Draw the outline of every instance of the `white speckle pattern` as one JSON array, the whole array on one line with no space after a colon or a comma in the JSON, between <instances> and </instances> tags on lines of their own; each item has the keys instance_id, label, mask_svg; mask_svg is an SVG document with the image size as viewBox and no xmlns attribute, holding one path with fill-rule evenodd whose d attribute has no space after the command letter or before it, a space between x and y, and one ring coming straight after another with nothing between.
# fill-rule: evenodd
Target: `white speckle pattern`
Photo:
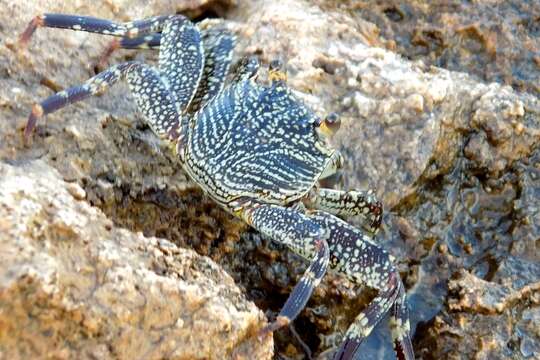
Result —
<instances>
[{"instance_id":1,"label":"white speckle pattern","mask_svg":"<svg viewBox=\"0 0 540 360\"><path fill-rule=\"evenodd\" d=\"M202 77L197 90L190 104L189 111L193 113L199 110L206 103L220 92L225 84L225 80L229 70L232 59L233 51L235 43L235 37L225 29L219 28L211 28L202 31L202 40L204 48L204 67Z\"/></svg>"},{"instance_id":2,"label":"white speckle pattern","mask_svg":"<svg viewBox=\"0 0 540 360\"><path fill-rule=\"evenodd\" d=\"M196 93L204 68L204 55L203 44L201 40L201 35L197 27L184 17L177 16L165 23L162 36L159 57L159 65L160 71L166 80L170 91L175 94L177 111L181 113L185 111Z\"/></svg>"},{"instance_id":3,"label":"white speckle pattern","mask_svg":"<svg viewBox=\"0 0 540 360\"><path fill-rule=\"evenodd\" d=\"M211 196L221 203L227 203L238 197L250 197L272 203L285 203L299 199L313 186L328 161L332 152L323 153L317 145L320 141L315 132L313 125L313 113L297 100L287 88L281 84L275 84L269 87L263 87L248 80L233 84L225 89L196 114L197 119L185 150L185 156L188 172ZM216 177L218 173L222 178L217 182Z\"/></svg>"},{"instance_id":4,"label":"white speckle pattern","mask_svg":"<svg viewBox=\"0 0 540 360\"><path fill-rule=\"evenodd\" d=\"M381 221L382 206L371 192L322 189L310 191L320 177L329 175L342 165L341 156L320 139L317 133L319 119L293 95L279 76L268 87L254 82L259 63L248 58L237 71L231 85L223 87L230 66L235 37L223 28L205 28L201 34L198 28L181 15L161 16L121 24L96 18L57 14L46 14L39 20L46 26L93 32L122 37L121 47L160 46L159 70L141 63L130 62L114 66L78 86L59 92L33 107L25 132L30 132L38 118L89 96L101 93L121 79L126 80L138 106L153 131L162 137L177 141L176 148L187 172L212 198L262 233L283 244L310 261L310 265L291 293L272 328L276 329L291 322L305 306L329 266L357 283L363 283L379 291L378 295L357 317L348 330L343 344L338 351L337 358L352 359L363 340L389 311L392 336L398 358L414 360L404 287L388 253L373 242L370 236L377 231ZM369 234L324 211L306 211L303 205L315 207L339 215L360 215Z\"/></svg>"}]
</instances>

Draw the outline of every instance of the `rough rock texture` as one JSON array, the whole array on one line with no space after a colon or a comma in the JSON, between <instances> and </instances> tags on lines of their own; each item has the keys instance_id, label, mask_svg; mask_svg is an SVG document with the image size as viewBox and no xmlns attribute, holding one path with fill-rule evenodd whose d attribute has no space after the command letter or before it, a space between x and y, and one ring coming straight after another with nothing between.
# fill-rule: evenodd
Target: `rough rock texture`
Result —
<instances>
[{"instance_id":1,"label":"rough rock texture","mask_svg":"<svg viewBox=\"0 0 540 360\"><path fill-rule=\"evenodd\" d=\"M117 86L105 95L53 114L39 124L32 145L25 148L20 137L31 104L62 88L88 79L107 40L95 35L40 29L25 52L14 52L13 42L32 14L47 11L75 12L122 20L191 8L192 16L208 14L226 15L243 40L238 55L256 53L265 63L277 56L286 61L290 85L321 114L334 110L342 113L342 128L333 141L347 159L337 187L373 187L385 204L387 216L377 241L394 255L407 287L415 333L414 342L417 357L427 359L456 358L534 358L539 356L539 320L540 239L540 106L538 98L498 84L481 83L468 75L428 66L430 61L411 62L398 55L375 46L386 46L389 39L382 37L377 26L329 1L318 1L321 7L299 0L243 1L227 10L227 2L160 1L138 7L131 2L110 1L89 7L85 1L48 6L32 1L0 7L0 33L5 42L0 45L0 111L0 159L14 168L46 174L56 169L61 179L70 183L75 197L101 209L110 220L111 231L139 238L142 243L154 241L128 232L142 231L145 236L158 236L211 257L230 273L247 297L272 316L281 306L307 264L299 257L253 232L212 203L186 177L176 161L143 124L123 86ZM296 359L331 351L355 315L368 303L374 293L329 273L293 327L275 333L276 354ZM392 358L388 336L382 325L361 349L367 358ZM135 58L153 63L156 53L119 51L110 62ZM459 71L474 73L465 66ZM29 164L41 159L39 167Z\"/></svg>"},{"instance_id":2,"label":"rough rock texture","mask_svg":"<svg viewBox=\"0 0 540 360\"><path fill-rule=\"evenodd\" d=\"M162 239L148 237L119 228L94 205L122 207L119 201L130 193L143 193L147 188L164 189L166 184L174 184L174 192L193 188L170 158L164 158L155 138L145 141L145 134L113 121L112 114L133 114L131 101L118 101L125 89L115 89L106 101L93 100L68 117L81 120L37 135L34 144L24 147L20 134L30 103L51 93L47 87L65 86L92 76L92 65L106 42L98 37L88 37L72 32L38 31L29 52L15 53L11 45L32 15L47 11L81 13L113 18L117 12L131 14L135 10L124 1L114 12L108 6L88 7L86 2L47 6L41 2L30 2L21 5L15 3L0 7L3 41L0 51L2 62L1 118L0 125L0 252L3 258L0 273L0 358L148 358L207 359L273 357L273 342L271 337L259 344L251 336L266 323L262 312L245 299L231 277L210 260ZM161 2L161 8L146 7L145 16L154 10L164 13L185 9L177 2ZM185 234L189 233L180 222L174 229ZM111 130L123 135L104 135ZM198 227L193 236L204 232ZM28 98L36 89L35 98Z\"/></svg>"},{"instance_id":3,"label":"rough rock texture","mask_svg":"<svg viewBox=\"0 0 540 360\"><path fill-rule=\"evenodd\" d=\"M136 358L221 359L232 356L235 350L238 358L272 358L272 339L260 345L252 336L264 321L264 315L250 302L246 300L231 278L211 260L186 249L180 249L167 240L147 237L114 227L99 209L90 206L84 201L85 191L75 183L67 183L53 170L42 161L35 161L29 164L15 166L0 164L0 227L0 252L3 264L0 274L0 357L8 359L44 357L65 358Z\"/></svg>"},{"instance_id":4,"label":"rough rock texture","mask_svg":"<svg viewBox=\"0 0 540 360\"><path fill-rule=\"evenodd\" d=\"M422 60L424 63L455 71L464 71L484 81L497 82L509 85L518 90L540 95L540 86L538 82L540 75L540 3L535 0L446 1L435 1L409 0L396 2L357 0L336 1L332 0L317 0L323 9L336 9L353 18L371 22L378 36L378 44L388 49L399 53L411 60Z\"/></svg>"}]
</instances>

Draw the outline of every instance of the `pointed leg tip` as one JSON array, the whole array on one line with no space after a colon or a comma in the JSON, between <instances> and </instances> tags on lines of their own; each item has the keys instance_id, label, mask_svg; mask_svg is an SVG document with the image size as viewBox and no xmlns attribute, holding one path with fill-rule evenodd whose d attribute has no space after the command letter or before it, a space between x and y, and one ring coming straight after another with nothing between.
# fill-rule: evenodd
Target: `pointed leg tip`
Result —
<instances>
[{"instance_id":1,"label":"pointed leg tip","mask_svg":"<svg viewBox=\"0 0 540 360\"><path fill-rule=\"evenodd\" d=\"M25 144L27 144L36 125L37 121L44 113L43 108L42 106L38 104L34 104L32 108L32 111L29 117L26 125L24 131L24 140Z\"/></svg>"},{"instance_id":2,"label":"pointed leg tip","mask_svg":"<svg viewBox=\"0 0 540 360\"><path fill-rule=\"evenodd\" d=\"M264 327L258 332L257 336L260 341L264 340L265 337L282 327L286 326L290 323L290 319L288 317L284 316L278 316L275 321L269 324Z\"/></svg>"},{"instance_id":3,"label":"pointed leg tip","mask_svg":"<svg viewBox=\"0 0 540 360\"><path fill-rule=\"evenodd\" d=\"M400 341L396 341L394 349L396 354L396 358L399 360L414 360L415 358L411 340L410 337L406 337L406 338Z\"/></svg>"},{"instance_id":4,"label":"pointed leg tip","mask_svg":"<svg viewBox=\"0 0 540 360\"><path fill-rule=\"evenodd\" d=\"M97 63L94 68L98 69L100 71L105 68L110 58L114 52L120 48L120 41L117 39L113 39L107 47L102 53Z\"/></svg>"},{"instance_id":5,"label":"pointed leg tip","mask_svg":"<svg viewBox=\"0 0 540 360\"><path fill-rule=\"evenodd\" d=\"M37 28L43 26L44 24L45 19L44 15L38 15L32 19L25 30L19 37L17 43L17 48L22 50L26 48L32 36Z\"/></svg>"}]
</instances>

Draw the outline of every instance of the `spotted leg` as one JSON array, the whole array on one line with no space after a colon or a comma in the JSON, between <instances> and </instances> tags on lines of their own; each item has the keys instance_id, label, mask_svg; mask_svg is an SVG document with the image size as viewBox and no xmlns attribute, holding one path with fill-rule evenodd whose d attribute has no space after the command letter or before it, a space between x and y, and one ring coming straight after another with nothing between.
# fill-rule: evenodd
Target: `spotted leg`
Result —
<instances>
[{"instance_id":1,"label":"spotted leg","mask_svg":"<svg viewBox=\"0 0 540 360\"><path fill-rule=\"evenodd\" d=\"M85 16L49 13L36 16L28 25L26 29L19 38L19 42L21 46L25 46L29 41L36 29L40 27L46 27L68 29L128 38L143 37L155 33L160 32L166 22L177 17L183 17L179 15L174 15L158 16L140 20L124 23L113 22L109 20Z\"/></svg>"},{"instance_id":2,"label":"spotted leg","mask_svg":"<svg viewBox=\"0 0 540 360\"><path fill-rule=\"evenodd\" d=\"M223 87L231 64L233 51L235 44L235 36L225 28L220 26L215 26L201 30L202 41L204 49L204 67L201 79L198 85L197 91L189 105L189 112L194 113L205 103L219 93ZM162 36L161 32L134 38L123 38L119 40L113 40L104 52L99 62L99 67L103 67L113 52L120 48L127 49L157 49L161 46Z\"/></svg>"},{"instance_id":3,"label":"spotted leg","mask_svg":"<svg viewBox=\"0 0 540 360\"><path fill-rule=\"evenodd\" d=\"M396 302L394 303L390 317L390 328L394 345L394 349L399 360L403 360L414 359L414 354L410 336L410 327L408 307L406 303L406 296L404 286L401 286Z\"/></svg>"},{"instance_id":4,"label":"spotted leg","mask_svg":"<svg viewBox=\"0 0 540 360\"><path fill-rule=\"evenodd\" d=\"M334 359L358 359L357 350L364 339L370 334L372 330L390 310L395 348L399 359L410 360L414 358L409 332L408 311L405 300L405 291L397 270L391 262L389 254L372 241L369 235L334 216L322 211L314 211L307 214L312 221L329 230L328 242L330 251L330 266L337 271L343 273L353 282L362 283L379 290L379 294L372 301L356 318L348 330L343 342Z\"/></svg>"},{"instance_id":5,"label":"spotted leg","mask_svg":"<svg viewBox=\"0 0 540 360\"><path fill-rule=\"evenodd\" d=\"M134 38L162 32L160 41L161 49L159 56L159 70L166 77L168 86L171 92L175 94L175 104L179 113L186 109L194 96L203 72L204 58L204 52L199 29L182 15L159 16L125 23L118 23L111 21L97 18L74 15L56 14L44 14L34 18L20 37L19 42L23 47L38 27L49 27L69 29L130 38Z\"/></svg>"},{"instance_id":6,"label":"spotted leg","mask_svg":"<svg viewBox=\"0 0 540 360\"><path fill-rule=\"evenodd\" d=\"M217 26L202 30L202 40L204 48L204 57L205 59L203 73L197 91L192 100L189 107L189 112L195 112L221 91L224 85L231 66L233 52L236 40L235 36L222 26Z\"/></svg>"},{"instance_id":7,"label":"spotted leg","mask_svg":"<svg viewBox=\"0 0 540 360\"><path fill-rule=\"evenodd\" d=\"M373 234L377 232L380 226L382 219L382 214L383 210L382 203L378 201L374 193L370 190L366 191L356 190L345 191L322 188L320 189L314 189L308 196L305 201L305 205L310 208L315 208L340 216L355 216L359 215L363 220L362 227Z\"/></svg>"},{"instance_id":8,"label":"spotted leg","mask_svg":"<svg viewBox=\"0 0 540 360\"><path fill-rule=\"evenodd\" d=\"M55 94L38 104L34 105L25 130L25 137L29 136L39 118L62 108L66 106L102 92L122 78L128 82L130 89L134 96L139 109L144 114L149 125L157 135L171 139L178 138L181 124L181 117L175 107L175 94L171 93L167 86L162 80L157 70L145 64L134 62L127 62L113 67L91 78L82 85L73 87Z\"/></svg>"},{"instance_id":9,"label":"spotted leg","mask_svg":"<svg viewBox=\"0 0 540 360\"><path fill-rule=\"evenodd\" d=\"M275 321L261 331L260 336L276 330L294 320L305 306L313 291L326 272L329 259L329 249L326 240L326 231L304 215L295 210L272 205L257 204L244 210L242 216L246 222L263 234L290 248L296 253L311 261L310 265L294 288Z\"/></svg>"}]
</instances>

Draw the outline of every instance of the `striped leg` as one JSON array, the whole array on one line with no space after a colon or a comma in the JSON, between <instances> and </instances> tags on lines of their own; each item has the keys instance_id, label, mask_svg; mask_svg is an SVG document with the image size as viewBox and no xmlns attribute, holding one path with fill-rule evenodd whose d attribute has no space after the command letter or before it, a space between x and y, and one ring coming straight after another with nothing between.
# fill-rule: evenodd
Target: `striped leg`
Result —
<instances>
[{"instance_id":1,"label":"striped leg","mask_svg":"<svg viewBox=\"0 0 540 360\"><path fill-rule=\"evenodd\" d=\"M196 93L190 105L189 112L195 112L221 91L225 83L226 77L229 71L236 39L234 35L224 28L220 27L213 27L202 31L202 38L204 49L204 67L202 76Z\"/></svg>"},{"instance_id":2,"label":"striped leg","mask_svg":"<svg viewBox=\"0 0 540 360\"><path fill-rule=\"evenodd\" d=\"M204 59L204 52L198 28L182 15L159 16L125 23L118 23L111 21L97 18L74 15L56 14L44 14L34 18L20 37L19 42L22 47L26 45L37 27L51 27L69 29L122 37L135 38L162 32L160 41L161 47L159 58L159 64L160 72L166 77L171 92L176 95L176 104L178 112L184 111L194 96L203 71Z\"/></svg>"},{"instance_id":3,"label":"striped leg","mask_svg":"<svg viewBox=\"0 0 540 360\"><path fill-rule=\"evenodd\" d=\"M204 66L202 75L196 92L189 106L189 112L194 113L205 103L219 93L223 87L231 64L233 51L235 44L235 36L226 29L221 27L212 27L201 31L202 40L204 51ZM100 59L99 66L103 66L114 51L120 48L129 49L152 49L161 47L162 33L157 33L134 38L123 38L120 40L113 40Z\"/></svg>"},{"instance_id":4,"label":"striped leg","mask_svg":"<svg viewBox=\"0 0 540 360\"><path fill-rule=\"evenodd\" d=\"M306 201L308 207L315 208L340 216L354 216L359 215L363 220L362 227L373 234L378 231L382 220L382 216L383 208L381 202L377 200L376 196L371 190L367 191L355 190L345 191L322 188L312 192Z\"/></svg>"},{"instance_id":5,"label":"striped leg","mask_svg":"<svg viewBox=\"0 0 540 360\"><path fill-rule=\"evenodd\" d=\"M19 39L20 45L24 47L29 41L35 30L39 27L46 27L68 29L95 33L107 35L132 38L154 33L160 32L166 22L177 17L183 17L180 15L171 15L151 17L151 18L124 23L119 23L108 20L91 17L75 15L57 14L51 13L36 16L29 24Z\"/></svg>"},{"instance_id":6,"label":"striped leg","mask_svg":"<svg viewBox=\"0 0 540 360\"><path fill-rule=\"evenodd\" d=\"M318 225L302 214L292 209L271 205L257 205L244 211L244 217L245 221L263 234L270 237L274 240L287 246L297 253L311 261L310 265L291 293L275 322L271 323L261 331L260 336L286 325L295 319L305 306L313 291L326 272L329 260L329 249L325 237L325 231Z\"/></svg>"},{"instance_id":7,"label":"striped leg","mask_svg":"<svg viewBox=\"0 0 540 360\"><path fill-rule=\"evenodd\" d=\"M25 139L29 136L39 118L62 108L66 106L102 92L122 78L126 79L133 94L140 111L144 114L149 125L155 133L163 137L175 138L179 136L179 131L181 118L175 107L175 98L161 79L158 71L147 65L134 62L129 62L112 67L88 80L82 85L73 87L55 94L46 99L39 104L34 105L25 129Z\"/></svg>"},{"instance_id":8,"label":"striped leg","mask_svg":"<svg viewBox=\"0 0 540 360\"><path fill-rule=\"evenodd\" d=\"M350 326L345 336L345 338L340 348L334 357L334 360L354 359L358 358L356 354L359 347L363 340L369 336L374 328L384 317L396 301L401 287L401 282L397 274L393 273L390 277L388 283L371 302L366 309L361 312Z\"/></svg>"},{"instance_id":9,"label":"striped leg","mask_svg":"<svg viewBox=\"0 0 540 360\"><path fill-rule=\"evenodd\" d=\"M333 215L320 211L314 211L307 213L310 219L324 228L329 229L330 233L327 241L330 249L330 267L344 274L352 281L365 284L379 290L379 294L372 301L357 317L349 328L342 345L336 354L335 359L345 360L358 359L357 350L362 342L386 314L391 309L391 319L396 352L400 358L406 360L413 360L414 356L409 333L408 311L405 300L405 291L398 272L390 260L389 254L372 241L370 236Z\"/></svg>"}]
</instances>

